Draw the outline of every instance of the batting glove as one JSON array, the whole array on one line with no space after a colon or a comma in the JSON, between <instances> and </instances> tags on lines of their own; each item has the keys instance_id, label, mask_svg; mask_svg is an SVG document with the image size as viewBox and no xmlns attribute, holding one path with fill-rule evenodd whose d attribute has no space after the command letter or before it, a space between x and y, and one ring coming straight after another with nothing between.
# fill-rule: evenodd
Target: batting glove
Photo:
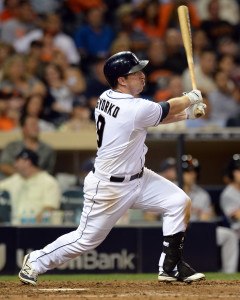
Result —
<instances>
[{"instance_id":1,"label":"batting glove","mask_svg":"<svg viewBox=\"0 0 240 300\"><path fill-rule=\"evenodd\" d=\"M202 102L203 98L202 99L201 91L199 90L192 90L192 91L188 93L184 93L184 95L188 97L191 102L191 106L192 105L196 103Z\"/></svg>"},{"instance_id":2,"label":"batting glove","mask_svg":"<svg viewBox=\"0 0 240 300\"><path fill-rule=\"evenodd\" d=\"M193 119L191 120L196 119L200 117L196 115L198 111L199 114L199 110L202 114L203 117L205 114L205 109L207 106L206 104L202 103L197 103L192 105L191 105L185 110L187 118L188 119Z\"/></svg>"}]
</instances>

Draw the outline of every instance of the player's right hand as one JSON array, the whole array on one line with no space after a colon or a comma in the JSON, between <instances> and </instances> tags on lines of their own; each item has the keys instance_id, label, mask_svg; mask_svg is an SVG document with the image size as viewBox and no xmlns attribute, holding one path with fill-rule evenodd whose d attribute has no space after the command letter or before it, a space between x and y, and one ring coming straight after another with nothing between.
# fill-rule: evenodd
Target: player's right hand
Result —
<instances>
[{"instance_id":1,"label":"player's right hand","mask_svg":"<svg viewBox=\"0 0 240 300\"><path fill-rule=\"evenodd\" d=\"M207 106L207 105L203 103L196 103L192 105L191 105L185 110L186 114L186 118L188 119L192 119L193 120L198 118L198 116L196 116L196 110L200 111L202 114L203 117L205 114L205 110Z\"/></svg>"},{"instance_id":2,"label":"player's right hand","mask_svg":"<svg viewBox=\"0 0 240 300\"><path fill-rule=\"evenodd\" d=\"M191 103L190 105L191 105L202 102L203 100L202 95L200 90L192 90L192 91L188 93L184 93L184 95L188 97Z\"/></svg>"}]
</instances>

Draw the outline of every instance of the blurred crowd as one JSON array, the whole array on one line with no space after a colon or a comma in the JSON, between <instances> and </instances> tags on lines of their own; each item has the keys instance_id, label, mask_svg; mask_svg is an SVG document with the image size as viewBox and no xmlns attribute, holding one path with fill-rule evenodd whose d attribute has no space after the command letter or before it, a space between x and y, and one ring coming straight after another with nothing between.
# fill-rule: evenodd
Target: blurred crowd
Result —
<instances>
[{"instance_id":1,"label":"blurred crowd","mask_svg":"<svg viewBox=\"0 0 240 300\"><path fill-rule=\"evenodd\" d=\"M0 0L0 131L14 131L20 129L20 121L23 115L31 115L38 119L40 131L77 131L94 127L94 110L98 96L109 87L103 74L103 64L109 56L119 51L131 50L141 59L149 59L150 63L146 68L146 87L142 96L151 101L164 101L192 90L191 81L180 31L177 10L178 5L187 5L189 8L192 32L193 52L197 85L202 92L208 107L205 117L198 120L182 122L183 128L203 127L231 127L240 126L240 31L240 0L234 0L123 0L112 1L108 0Z\"/></svg>"}]
</instances>

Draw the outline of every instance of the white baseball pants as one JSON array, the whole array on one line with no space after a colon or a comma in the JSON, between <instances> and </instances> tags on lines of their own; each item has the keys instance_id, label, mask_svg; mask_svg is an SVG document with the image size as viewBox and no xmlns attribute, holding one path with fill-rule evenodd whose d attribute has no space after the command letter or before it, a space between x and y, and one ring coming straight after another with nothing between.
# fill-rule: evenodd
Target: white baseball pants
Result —
<instances>
[{"instance_id":1,"label":"white baseball pants","mask_svg":"<svg viewBox=\"0 0 240 300\"><path fill-rule=\"evenodd\" d=\"M59 237L57 240L40 250L33 251L30 255L30 262L35 270L40 274L56 267L72 259L97 247L106 237L117 221L129 208L147 210L163 214L163 236L172 235L181 231L185 231L186 227L184 220L185 215L184 211L188 202L189 197L177 186L159 175L144 167L144 173L142 177L131 181L121 183L117 182L104 181L91 172L88 175L85 180L84 191L85 201L79 227L74 231Z\"/></svg>"}]
</instances>

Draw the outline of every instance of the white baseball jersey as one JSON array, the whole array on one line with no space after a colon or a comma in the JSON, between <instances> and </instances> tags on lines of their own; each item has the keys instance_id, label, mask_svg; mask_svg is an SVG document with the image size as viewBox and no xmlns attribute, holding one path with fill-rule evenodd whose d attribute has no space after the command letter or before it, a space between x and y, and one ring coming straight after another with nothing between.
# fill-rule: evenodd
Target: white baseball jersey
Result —
<instances>
[{"instance_id":1,"label":"white baseball jersey","mask_svg":"<svg viewBox=\"0 0 240 300\"><path fill-rule=\"evenodd\" d=\"M119 176L133 175L139 172L144 165L145 161L145 155L147 151L147 147L144 143L146 138L147 131L147 127L159 125L162 115L162 106L154 102L139 98L135 98L131 95L118 92L111 90L107 90L99 98L95 111L95 115L98 138L98 149L97 156L94 167L104 173Z\"/></svg>"},{"instance_id":2,"label":"white baseball jersey","mask_svg":"<svg viewBox=\"0 0 240 300\"><path fill-rule=\"evenodd\" d=\"M94 170L87 175L84 184L84 205L79 227L74 231L60 237L55 241L40 250L33 251L30 255L30 262L39 274L43 273L77 256L96 248L106 237L118 220L129 208L147 210L163 214L163 231L164 237L186 230L185 211L189 198L179 187L150 170L144 167L145 157L148 148L144 144L147 132L147 127L156 126L167 114L170 106L167 102L159 104L129 95L111 90L107 90L100 97L95 112L98 141L98 150ZM165 254L162 253L159 263L159 270L162 271ZM115 178L124 179L120 181ZM138 174L142 176L132 176Z\"/></svg>"}]
</instances>

